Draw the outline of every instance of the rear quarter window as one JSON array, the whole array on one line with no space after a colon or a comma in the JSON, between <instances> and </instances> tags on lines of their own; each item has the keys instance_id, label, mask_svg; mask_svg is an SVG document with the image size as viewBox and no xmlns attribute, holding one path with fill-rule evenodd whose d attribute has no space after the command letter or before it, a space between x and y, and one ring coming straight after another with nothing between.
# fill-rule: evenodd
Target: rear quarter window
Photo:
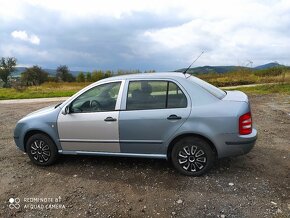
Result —
<instances>
[{"instance_id":1,"label":"rear quarter window","mask_svg":"<svg viewBox=\"0 0 290 218\"><path fill-rule=\"evenodd\" d=\"M216 97L220 99L224 98L226 96L226 92L212 85L211 84L204 81L196 77L192 76L191 75L188 79L192 82L200 86L207 91Z\"/></svg>"}]
</instances>

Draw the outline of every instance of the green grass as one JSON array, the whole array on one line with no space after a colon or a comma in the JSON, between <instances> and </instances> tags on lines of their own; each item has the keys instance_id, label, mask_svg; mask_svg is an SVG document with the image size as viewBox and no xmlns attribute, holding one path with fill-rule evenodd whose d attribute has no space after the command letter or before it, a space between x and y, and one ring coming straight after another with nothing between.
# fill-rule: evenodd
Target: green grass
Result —
<instances>
[{"instance_id":1,"label":"green grass","mask_svg":"<svg viewBox=\"0 0 290 218\"><path fill-rule=\"evenodd\" d=\"M58 97L62 97L69 96L73 95L76 91L72 91L66 90L62 91L58 90L57 91L53 91L41 90L37 91L33 90L28 90L21 92L11 89L2 89L1 87L0 92L0 100L13 99L21 99L40 98Z\"/></svg>"},{"instance_id":2,"label":"green grass","mask_svg":"<svg viewBox=\"0 0 290 218\"><path fill-rule=\"evenodd\" d=\"M60 97L65 97L70 96L74 94L81 89L87 85L89 84L87 83L46 83L39 86L32 86L22 91L19 91L13 88L0 88L0 100L15 99L24 99L39 98Z\"/></svg>"},{"instance_id":3,"label":"green grass","mask_svg":"<svg viewBox=\"0 0 290 218\"><path fill-rule=\"evenodd\" d=\"M246 71L241 71L243 70L240 71L221 74L216 73L200 74L194 75L201 79L206 81L216 86L221 87L232 86L245 85L252 84L273 83L279 83L284 82L289 83L290 81L290 70L286 70L281 74L277 75L272 73L273 74L262 74L258 72Z\"/></svg>"},{"instance_id":4,"label":"green grass","mask_svg":"<svg viewBox=\"0 0 290 218\"><path fill-rule=\"evenodd\" d=\"M81 89L90 83L61 83L49 82L43 84L39 86L32 86L25 89L21 91L13 88L0 88L0 100L15 99L25 99L38 98L61 97L65 97L70 96L74 94ZM290 95L290 84L289 80L290 76L288 71L286 78L287 84L263 85L252 87L245 87L235 88L235 90L240 90L247 93L263 94L278 93L286 94ZM235 83L234 81L241 77L235 74L219 75L212 75L208 74L206 75L202 75L201 78L213 84L218 86L222 83L224 85L229 83L225 82L229 80L231 85L241 85L245 83L238 83L242 81ZM278 82L279 77L271 80L268 82ZM215 83L212 81L220 81Z\"/></svg>"},{"instance_id":5,"label":"green grass","mask_svg":"<svg viewBox=\"0 0 290 218\"><path fill-rule=\"evenodd\" d=\"M247 93L252 94L250 93L257 94L269 94L273 93L286 94L290 95L290 83L286 83L288 84L284 84L266 85L261 85L253 87L245 87L235 88L235 90L239 90L244 92Z\"/></svg>"}]
</instances>

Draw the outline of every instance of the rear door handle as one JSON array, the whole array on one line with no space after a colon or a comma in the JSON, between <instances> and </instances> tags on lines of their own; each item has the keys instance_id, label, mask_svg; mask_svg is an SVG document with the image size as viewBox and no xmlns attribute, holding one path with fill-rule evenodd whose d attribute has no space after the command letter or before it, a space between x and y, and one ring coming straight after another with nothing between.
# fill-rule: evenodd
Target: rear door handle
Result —
<instances>
[{"instance_id":1,"label":"rear door handle","mask_svg":"<svg viewBox=\"0 0 290 218\"><path fill-rule=\"evenodd\" d=\"M168 117L166 118L169 120L179 120L183 118L179 116L178 116L174 114L172 115L171 115Z\"/></svg>"},{"instance_id":2,"label":"rear door handle","mask_svg":"<svg viewBox=\"0 0 290 218\"><path fill-rule=\"evenodd\" d=\"M110 117L106 117L108 118L104 119L104 121L109 122L117 121L117 119Z\"/></svg>"}]
</instances>

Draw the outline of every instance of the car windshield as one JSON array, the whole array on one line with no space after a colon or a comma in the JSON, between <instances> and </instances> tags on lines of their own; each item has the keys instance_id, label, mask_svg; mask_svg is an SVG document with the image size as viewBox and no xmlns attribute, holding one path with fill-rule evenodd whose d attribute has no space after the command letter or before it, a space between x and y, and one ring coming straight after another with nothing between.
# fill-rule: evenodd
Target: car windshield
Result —
<instances>
[{"instance_id":1,"label":"car windshield","mask_svg":"<svg viewBox=\"0 0 290 218\"><path fill-rule=\"evenodd\" d=\"M226 92L206 82L196 77L192 76L191 76L187 78L189 79L189 80L197 84L209 92L216 97L220 99L224 98L226 96Z\"/></svg>"}]
</instances>

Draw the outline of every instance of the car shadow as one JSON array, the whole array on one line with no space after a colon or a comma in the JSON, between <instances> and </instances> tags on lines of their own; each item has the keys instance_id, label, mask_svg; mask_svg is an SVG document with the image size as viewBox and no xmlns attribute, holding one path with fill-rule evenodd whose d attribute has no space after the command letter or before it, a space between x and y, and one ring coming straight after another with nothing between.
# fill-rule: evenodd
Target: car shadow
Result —
<instances>
[{"instance_id":1,"label":"car shadow","mask_svg":"<svg viewBox=\"0 0 290 218\"><path fill-rule=\"evenodd\" d=\"M184 185L188 184L190 181L198 185L202 190L204 187L204 178L209 179L213 181L221 177L225 174L231 174L230 167L233 161L231 158L226 158L215 161L213 168L209 172L202 176L198 177L193 177L185 176L177 172L169 161L161 159L133 158L119 157L91 156L84 156L62 155L57 163L49 167L45 167L42 169L70 178L78 177L83 180L94 180L97 182L116 182L137 187L148 186L155 186L167 189L178 189Z\"/></svg>"}]
</instances>

